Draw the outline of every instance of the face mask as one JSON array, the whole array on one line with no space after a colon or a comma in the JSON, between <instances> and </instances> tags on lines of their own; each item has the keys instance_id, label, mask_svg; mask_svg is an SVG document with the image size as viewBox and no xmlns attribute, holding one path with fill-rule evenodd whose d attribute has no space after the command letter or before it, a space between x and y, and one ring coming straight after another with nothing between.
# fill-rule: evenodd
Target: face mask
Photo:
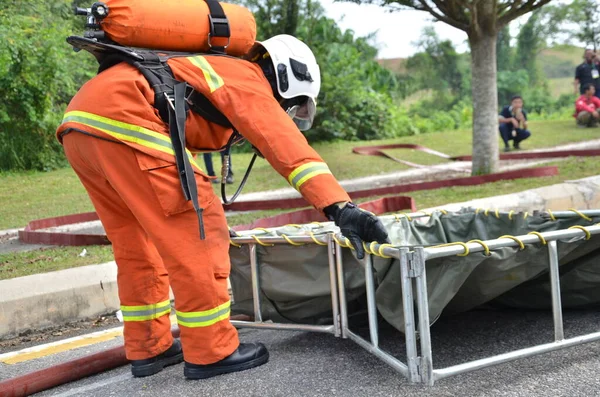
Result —
<instances>
[{"instance_id":1,"label":"face mask","mask_svg":"<svg viewBox=\"0 0 600 397\"><path fill-rule=\"evenodd\" d=\"M287 113L292 119L300 131L305 131L311 128L316 112L316 102L314 98L308 98L304 104L300 105L294 105L287 110Z\"/></svg>"}]
</instances>

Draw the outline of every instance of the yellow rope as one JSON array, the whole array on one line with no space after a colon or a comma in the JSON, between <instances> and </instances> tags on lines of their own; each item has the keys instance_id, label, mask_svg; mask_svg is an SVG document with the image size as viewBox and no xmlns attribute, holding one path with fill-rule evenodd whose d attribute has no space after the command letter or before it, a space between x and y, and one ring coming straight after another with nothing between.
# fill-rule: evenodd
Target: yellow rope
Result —
<instances>
[{"instance_id":1,"label":"yellow rope","mask_svg":"<svg viewBox=\"0 0 600 397\"><path fill-rule=\"evenodd\" d=\"M476 215L483 209L478 207L475 212Z\"/></svg>"},{"instance_id":2,"label":"yellow rope","mask_svg":"<svg viewBox=\"0 0 600 397\"><path fill-rule=\"evenodd\" d=\"M355 249L350 245L344 245L345 243L340 242L336 237L334 234L333 237L334 240L339 246L348 248ZM347 239L346 240L347 242Z\"/></svg>"},{"instance_id":3,"label":"yellow rope","mask_svg":"<svg viewBox=\"0 0 600 397\"><path fill-rule=\"evenodd\" d=\"M467 242L467 244L472 243L477 243L481 245L484 249L484 252L486 256L490 256L490 250L488 245L482 241L477 239L475 239Z\"/></svg>"},{"instance_id":4,"label":"yellow rope","mask_svg":"<svg viewBox=\"0 0 600 397\"><path fill-rule=\"evenodd\" d=\"M394 214L394 215L396 222L400 222L402 217L408 218L407 219L408 221L412 221L412 218L406 214L402 213L398 214Z\"/></svg>"},{"instance_id":5,"label":"yellow rope","mask_svg":"<svg viewBox=\"0 0 600 397\"><path fill-rule=\"evenodd\" d=\"M443 209L442 209L438 210L438 211L445 215L449 214L448 213L448 211Z\"/></svg>"},{"instance_id":6,"label":"yellow rope","mask_svg":"<svg viewBox=\"0 0 600 397\"><path fill-rule=\"evenodd\" d=\"M241 248L242 246L242 245L235 243L234 242L230 240L230 244L238 248Z\"/></svg>"},{"instance_id":7,"label":"yellow rope","mask_svg":"<svg viewBox=\"0 0 600 397\"><path fill-rule=\"evenodd\" d=\"M547 211L549 214L552 221L556 221L556 219L551 210L549 208Z\"/></svg>"},{"instance_id":8,"label":"yellow rope","mask_svg":"<svg viewBox=\"0 0 600 397\"><path fill-rule=\"evenodd\" d=\"M364 249L366 253L370 254L374 254L375 253L371 250L370 249L368 245L363 241L363 243L362 244Z\"/></svg>"},{"instance_id":9,"label":"yellow rope","mask_svg":"<svg viewBox=\"0 0 600 397\"><path fill-rule=\"evenodd\" d=\"M520 250L524 250L525 249L525 245L524 244L521 240L514 236L508 235L502 235L504 236L500 236L499 239L504 238L506 238L511 239L519 244Z\"/></svg>"},{"instance_id":10,"label":"yellow rope","mask_svg":"<svg viewBox=\"0 0 600 397\"><path fill-rule=\"evenodd\" d=\"M508 215L509 220L512 220L512 216L514 212L514 210L511 210Z\"/></svg>"},{"instance_id":11,"label":"yellow rope","mask_svg":"<svg viewBox=\"0 0 600 397\"><path fill-rule=\"evenodd\" d=\"M524 218L522 219L527 219L528 215L529 215L528 212L525 212L524 214Z\"/></svg>"},{"instance_id":12,"label":"yellow rope","mask_svg":"<svg viewBox=\"0 0 600 397\"><path fill-rule=\"evenodd\" d=\"M426 211L422 210L418 211L418 212L422 213L427 216L431 216L432 214Z\"/></svg>"},{"instance_id":13,"label":"yellow rope","mask_svg":"<svg viewBox=\"0 0 600 397\"><path fill-rule=\"evenodd\" d=\"M470 252L468 247L467 244L466 244L462 242L452 242L454 243L450 243L439 245L430 248L436 248L447 247L452 246L459 245L463 247L464 251L462 254L457 254L457 256L468 256Z\"/></svg>"},{"instance_id":14,"label":"yellow rope","mask_svg":"<svg viewBox=\"0 0 600 397\"><path fill-rule=\"evenodd\" d=\"M547 245L547 242L541 233L534 231L530 232L527 234L536 235L540 240L540 241L543 245Z\"/></svg>"},{"instance_id":15,"label":"yellow rope","mask_svg":"<svg viewBox=\"0 0 600 397\"><path fill-rule=\"evenodd\" d=\"M584 231L586 235L585 239L588 240L591 238L591 233L585 227L577 225L569 227L569 229L579 229Z\"/></svg>"},{"instance_id":16,"label":"yellow rope","mask_svg":"<svg viewBox=\"0 0 600 397\"><path fill-rule=\"evenodd\" d=\"M392 258L391 256L387 256L383 254L383 249L387 247L393 248L391 247L394 247L390 244L381 244L379 247L378 252L379 256L383 257L384 258Z\"/></svg>"},{"instance_id":17,"label":"yellow rope","mask_svg":"<svg viewBox=\"0 0 600 397\"><path fill-rule=\"evenodd\" d=\"M288 238L288 236L284 234L280 235L290 244L294 246L299 246L306 245L303 243L299 243L295 242Z\"/></svg>"},{"instance_id":18,"label":"yellow rope","mask_svg":"<svg viewBox=\"0 0 600 397\"><path fill-rule=\"evenodd\" d=\"M319 226L319 228L323 228L324 227L321 222L315 221L314 221L309 224L315 224Z\"/></svg>"},{"instance_id":19,"label":"yellow rope","mask_svg":"<svg viewBox=\"0 0 600 397\"><path fill-rule=\"evenodd\" d=\"M254 228L253 230L259 230L269 234L271 233L268 229L260 227L256 227L258 228Z\"/></svg>"},{"instance_id":20,"label":"yellow rope","mask_svg":"<svg viewBox=\"0 0 600 397\"><path fill-rule=\"evenodd\" d=\"M351 249L352 250L356 249L353 247L355 246L353 246L348 238L345 238L345 241L346 247Z\"/></svg>"},{"instance_id":21,"label":"yellow rope","mask_svg":"<svg viewBox=\"0 0 600 397\"><path fill-rule=\"evenodd\" d=\"M484 211L484 215L487 217L489 213L489 208Z\"/></svg>"},{"instance_id":22,"label":"yellow rope","mask_svg":"<svg viewBox=\"0 0 600 397\"><path fill-rule=\"evenodd\" d=\"M250 236L259 244L263 246L274 246L274 244L268 244L264 243L255 235Z\"/></svg>"},{"instance_id":23,"label":"yellow rope","mask_svg":"<svg viewBox=\"0 0 600 397\"><path fill-rule=\"evenodd\" d=\"M583 218L584 220L589 221L590 221L591 223L592 219L581 212L575 209L571 208L568 209L573 212L574 212Z\"/></svg>"},{"instance_id":24,"label":"yellow rope","mask_svg":"<svg viewBox=\"0 0 600 397\"><path fill-rule=\"evenodd\" d=\"M499 213L498 207L497 209L496 207L495 214L496 218L498 219L500 218Z\"/></svg>"},{"instance_id":25,"label":"yellow rope","mask_svg":"<svg viewBox=\"0 0 600 397\"><path fill-rule=\"evenodd\" d=\"M311 233L309 234L312 239L316 244L324 246L328 244L326 243L320 242L320 241L316 239L313 232L309 232Z\"/></svg>"},{"instance_id":26,"label":"yellow rope","mask_svg":"<svg viewBox=\"0 0 600 397\"><path fill-rule=\"evenodd\" d=\"M397 215L402 216L403 216L407 218L408 221L412 221L412 218L408 215L404 213L401 213Z\"/></svg>"}]
</instances>

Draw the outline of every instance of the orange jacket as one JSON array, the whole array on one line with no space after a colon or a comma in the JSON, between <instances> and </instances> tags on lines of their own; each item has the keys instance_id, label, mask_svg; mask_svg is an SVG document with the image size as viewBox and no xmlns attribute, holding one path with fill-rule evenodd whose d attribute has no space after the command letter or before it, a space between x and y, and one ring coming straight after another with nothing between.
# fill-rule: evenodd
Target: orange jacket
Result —
<instances>
[{"instance_id":1,"label":"orange jacket","mask_svg":"<svg viewBox=\"0 0 600 397\"><path fill-rule=\"evenodd\" d=\"M229 120L234 127L263 154L266 160L297 190L316 208L320 210L333 203L350 200L320 156L308 144L305 138L274 97L270 85L259 67L255 64L238 59L219 56L194 56L169 59L168 63L177 79L186 82L205 95ZM132 66L122 63L104 71L86 83L73 98L57 131L58 140L67 129L72 129L107 139L120 141L163 162L175 163L167 125L162 121L153 105L154 93L143 76ZM186 124L186 145L190 152L217 150L226 145L232 130L207 121L193 112L189 112ZM157 164L141 164L142 167L151 168ZM193 161L196 172L202 173Z\"/></svg>"}]
</instances>

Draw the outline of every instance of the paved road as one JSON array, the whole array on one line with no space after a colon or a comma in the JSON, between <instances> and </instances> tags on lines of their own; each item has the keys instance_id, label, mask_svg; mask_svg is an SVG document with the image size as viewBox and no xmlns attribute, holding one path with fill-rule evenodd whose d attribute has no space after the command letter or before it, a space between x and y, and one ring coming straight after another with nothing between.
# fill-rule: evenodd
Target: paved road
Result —
<instances>
[{"instance_id":1,"label":"paved road","mask_svg":"<svg viewBox=\"0 0 600 397\"><path fill-rule=\"evenodd\" d=\"M264 341L272 354L269 363L256 369L202 381L187 381L183 378L182 365L171 367L152 377L140 379L131 379L128 366L44 392L40 396L189 396L302 396L470 396L600 396L600 381L597 376L600 360L600 342L513 362L440 381L431 389L410 385L400 375L350 341L333 338L329 335L281 331L246 330L239 331L242 341ZM481 310L441 319L432 327L434 365L440 367L549 341L552 337L552 321L550 313L489 311ZM120 344L117 340L11 366L0 364L0 379L9 378ZM567 337L596 331L600 322L600 313L591 310L565 312L565 329ZM382 330L382 346L393 354L403 354L402 334L387 328Z\"/></svg>"}]
</instances>

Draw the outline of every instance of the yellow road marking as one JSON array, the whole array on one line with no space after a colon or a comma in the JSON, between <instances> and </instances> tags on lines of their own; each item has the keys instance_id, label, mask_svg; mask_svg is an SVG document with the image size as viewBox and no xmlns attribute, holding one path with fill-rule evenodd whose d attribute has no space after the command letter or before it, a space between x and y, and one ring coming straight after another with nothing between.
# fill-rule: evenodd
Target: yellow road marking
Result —
<instances>
[{"instance_id":1,"label":"yellow road marking","mask_svg":"<svg viewBox=\"0 0 600 397\"><path fill-rule=\"evenodd\" d=\"M71 350L77 348L94 344L110 340L115 338L121 336L123 332L122 328L100 335L90 336L79 339L75 339L65 343L57 345L48 346L40 350L25 352L27 351L20 352L12 357L7 358L0 361L6 364L15 364L43 357Z\"/></svg>"},{"instance_id":2,"label":"yellow road marking","mask_svg":"<svg viewBox=\"0 0 600 397\"><path fill-rule=\"evenodd\" d=\"M96 332L46 344L32 347L9 353L0 354L0 363L9 364L16 364L56 354L82 347L104 342L119 337L123 335L123 326L115 329ZM172 325L176 324L176 316L173 314L170 318Z\"/></svg>"}]
</instances>

